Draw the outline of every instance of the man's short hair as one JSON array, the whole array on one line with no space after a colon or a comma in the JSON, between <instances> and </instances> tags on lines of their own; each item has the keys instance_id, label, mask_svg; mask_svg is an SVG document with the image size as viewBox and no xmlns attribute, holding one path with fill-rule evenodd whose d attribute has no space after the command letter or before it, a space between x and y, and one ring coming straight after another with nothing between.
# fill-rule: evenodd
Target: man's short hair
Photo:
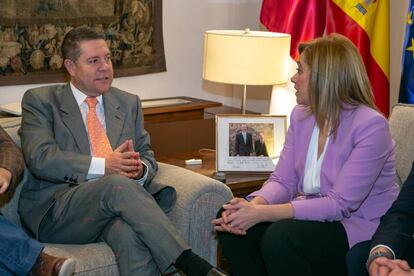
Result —
<instances>
[{"instance_id":1,"label":"man's short hair","mask_svg":"<svg viewBox=\"0 0 414 276\"><path fill-rule=\"evenodd\" d=\"M62 56L64 60L69 59L75 62L79 57L81 53L79 44L81 41L98 40L102 39L105 40L105 35L102 33L100 33L89 27L81 26L83 27L78 27L73 29L66 34L63 40L61 48Z\"/></svg>"}]
</instances>

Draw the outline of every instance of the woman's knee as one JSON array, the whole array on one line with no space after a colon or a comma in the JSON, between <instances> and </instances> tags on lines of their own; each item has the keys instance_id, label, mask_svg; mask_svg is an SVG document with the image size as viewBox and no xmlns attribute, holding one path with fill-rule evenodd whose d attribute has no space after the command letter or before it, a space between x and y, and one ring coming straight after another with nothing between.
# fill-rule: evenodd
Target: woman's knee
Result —
<instances>
[{"instance_id":1,"label":"woman's knee","mask_svg":"<svg viewBox=\"0 0 414 276\"><path fill-rule=\"evenodd\" d=\"M279 252L282 254L286 248L290 246L290 240L291 236L292 226L291 220L281 220L273 223L268 227L264 233L260 243L261 250L263 254L266 254L271 251L273 256Z\"/></svg>"},{"instance_id":2,"label":"woman's knee","mask_svg":"<svg viewBox=\"0 0 414 276\"><path fill-rule=\"evenodd\" d=\"M367 272L365 268L365 263L368 257L370 249L370 246L371 242L369 241L364 241L355 245L347 252L346 259L346 264L348 271L349 275L367 275Z\"/></svg>"}]
</instances>

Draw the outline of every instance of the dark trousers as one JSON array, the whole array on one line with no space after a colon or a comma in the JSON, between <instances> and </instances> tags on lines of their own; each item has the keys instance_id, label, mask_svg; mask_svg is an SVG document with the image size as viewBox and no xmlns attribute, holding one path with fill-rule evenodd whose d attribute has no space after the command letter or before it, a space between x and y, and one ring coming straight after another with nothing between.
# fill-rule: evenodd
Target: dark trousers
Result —
<instances>
[{"instance_id":1,"label":"dark trousers","mask_svg":"<svg viewBox=\"0 0 414 276\"><path fill-rule=\"evenodd\" d=\"M36 259L43 249L43 245L37 241L31 238L19 227L9 221L0 214L0 275L4 276L19 275L23 276L28 274L28 273L35 263Z\"/></svg>"},{"instance_id":2,"label":"dark trousers","mask_svg":"<svg viewBox=\"0 0 414 276\"><path fill-rule=\"evenodd\" d=\"M273 223L261 223L256 225L247 231L247 235L241 236L220 232L218 233L219 241L222 247L223 253L229 263L232 275L261 275L279 275L283 276L288 275L296 275L300 276L311 275L346 275L345 255L349 248L346 233L344 228L340 222L324 222L293 220L283 220Z\"/></svg>"},{"instance_id":3,"label":"dark trousers","mask_svg":"<svg viewBox=\"0 0 414 276\"><path fill-rule=\"evenodd\" d=\"M119 175L110 175L99 180L81 184L71 189L66 193L57 198L55 203L43 220L39 230L39 239L44 242L70 244L84 244L103 240L110 246L116 258L120 274L129 276L160 275L158 270L165 272L180 254L189 247L172 223L157 204L153 197L142 187L134 181Z\"/></svg>"},{"instance_id":4,"label":"dark trousers","mask_svg":"<svg viewBox=\"0 0 414 276\"><path fill-rule=\"evenodd\" d=\"M364 276L368 275L368 271L366 269L366 262L368 258L369 253L371 249L371 240L367 240L369 241L364 241L357 244L352 247L349 251L346 257L346 263L349 275L350 276ZM402 259L406 260L409 263L410 267L414 267L414 242L412 241L409 246Z\"/></svg>"}]
</instances>

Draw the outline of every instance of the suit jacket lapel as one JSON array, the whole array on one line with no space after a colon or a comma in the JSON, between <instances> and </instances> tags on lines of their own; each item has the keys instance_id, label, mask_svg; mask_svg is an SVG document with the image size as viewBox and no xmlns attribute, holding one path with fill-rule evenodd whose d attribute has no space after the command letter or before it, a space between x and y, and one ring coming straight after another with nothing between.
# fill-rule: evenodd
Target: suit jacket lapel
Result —
<instances>
[{"instance_id":1,"label":"suit jacket lapel","mask_svg":"<svg viewBox=\"0 0 414 276\"><path fill-rule=\"evenodd\" d=\"M70 88L70 85L68 84L61 95L60 103L60 107L61 117L63 122L72 134L74 139L80 150L84 154L90 154L90 149L89 142L87 134L85 127L79 108Z\"/></svg>"},{"instance_id":2,"label":"suit jacket lapel","mask_svg":"<svg viewBox=\"0 0 414 276\"><path fill-rule=\"evenodd\" d=\"M116 98L111 95L111 90L103 95L104 104L105 112L105 119L106 123L107 135L113 149L119 146L119 138L122 132L124 124L125 117L125 113L121 109L120 105Z\"/></svg>"}]
</instances>

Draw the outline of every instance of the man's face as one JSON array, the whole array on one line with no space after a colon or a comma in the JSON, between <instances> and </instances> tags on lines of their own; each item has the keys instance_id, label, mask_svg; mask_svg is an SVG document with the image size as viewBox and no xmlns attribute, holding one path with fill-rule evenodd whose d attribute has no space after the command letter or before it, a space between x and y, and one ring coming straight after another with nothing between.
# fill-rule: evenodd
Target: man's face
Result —
<instances>
[{"instance_id":1,"label":"man's face","mask_svg":"<svg viewBox=\"0 0 414 276\"><path fill-rule=\"evenodd\" d=\"M113 70L110 52L105 41L101 39L95 40L81 41L79 44L81 53L78 59L74 61L67 59L65 61L65 66L71 77L71 80L74 85L85 94L89 96L98 96L108 91L113 79Z\"/></svg>"},{"instance_id":2,"label":"man's face","mask_svg":"<svg viewBox=\"0 0 414 276\"><path fill-rule=\"evenodd\" d=\"M242 132L246 132L247 130L247 125L243 124L241 126L241 130Z\"/></svg>"}]
</instances>

